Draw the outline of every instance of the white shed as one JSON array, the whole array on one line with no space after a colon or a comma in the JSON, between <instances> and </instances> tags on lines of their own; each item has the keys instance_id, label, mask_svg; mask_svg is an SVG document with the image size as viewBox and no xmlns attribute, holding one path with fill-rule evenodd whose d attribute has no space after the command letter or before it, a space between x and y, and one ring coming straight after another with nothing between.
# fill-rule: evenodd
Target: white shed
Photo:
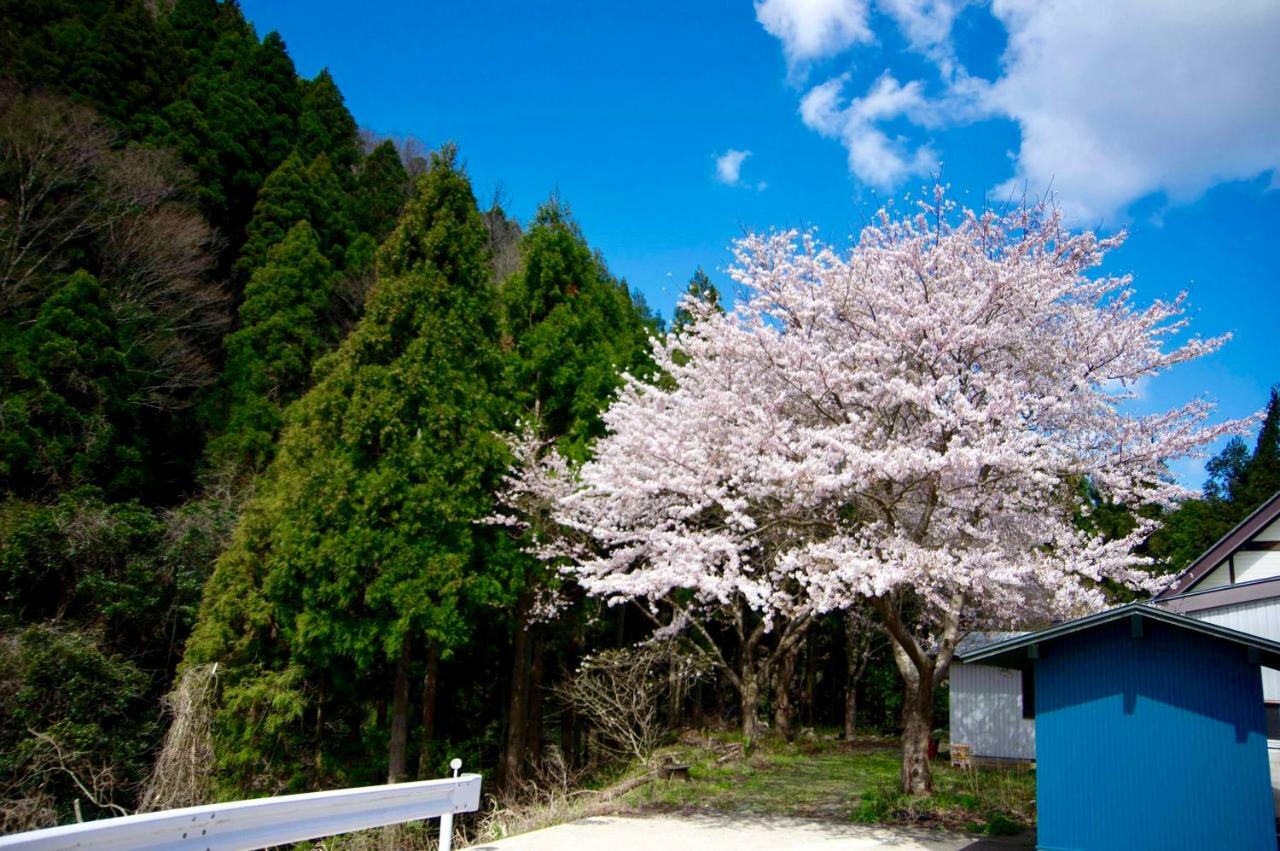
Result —
<instances>
[{"instance_id":1,"label":"white shed","mask_svg":"<svg viewBox=\"0 0 1280 851\"><path fill-rule=\"evenodd\" d=\"M1029 712L1031 701L1024 701L1022 673L1017 670L980 664L954 662L950 670L950 740L953 751L957 745L968 746L970 756L979 763L1028 762L1035 760L1035 736L1034 721ZM971 652L991 643L1020 634L1009 632L975 632L966 636L957 647L957 654Z\"/></svg>"}]
</instances>

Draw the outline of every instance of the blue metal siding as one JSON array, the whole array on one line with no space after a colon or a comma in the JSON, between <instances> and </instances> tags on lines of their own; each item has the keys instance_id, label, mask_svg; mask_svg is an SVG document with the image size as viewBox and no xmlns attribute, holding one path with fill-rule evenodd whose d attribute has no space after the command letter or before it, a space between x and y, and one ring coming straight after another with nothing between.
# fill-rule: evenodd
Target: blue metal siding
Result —
<instances>
[{"instance_id":1,"label":"blue metal siding","mask_svg":"<svg viewBox=\"0 0 1280 851\"><path fill-rule=\"evenodd\" d=\"M1241 647L1147 620L1142 637L1132 637L1130 624L1121 621L1051 643L1036 663L1036 704L1038 841L1040 849L1104 851L1108 849L1241 849L1276 849L1260 672Z\"/></svg>"}]
</instances>

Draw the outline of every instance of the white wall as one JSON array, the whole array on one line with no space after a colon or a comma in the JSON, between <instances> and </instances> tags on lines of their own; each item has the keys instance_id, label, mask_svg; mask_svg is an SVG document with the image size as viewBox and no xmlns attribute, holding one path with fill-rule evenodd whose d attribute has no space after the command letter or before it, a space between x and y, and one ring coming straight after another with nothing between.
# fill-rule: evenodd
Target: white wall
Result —
<instances>
[{"instance_id":1,"label":"white wall","mask_svg":"<svg viewBox=\"0 0 1280 851\"><path fill-rule=\"evenodd\" d=\"M1239 551L1234 555L1235 579L1237 583L1280 576L1280 551ZM1230 583L1230 568L1225 560L1215 567L1195 586L1195 590L1205 590ZM1250 540L1261 542L1271 542L1280 541L1280 518L1267 526Z\"/></svg>"},{"instance_id":2,"label":"white wall","mask_svg":"<svg viewBox=\"0 0 1280 851\"><path fill-rule=\"evenodd\" d=\"M950 672L950 743L971 745L974 757L985 757L1034 760L1035 756L1034 720L1022 718L1022 694L1021 671L978 664L953 663Z\"/></svg>"},{"instance_id":3,"label":"white wall","mask_svg":"<svg viewBox=\"0 0 1280 851\"><path fill-rule=\"evenodd\" d=\"M1280 518L1270 524L1254 536L1253 540L1262 541L1280 541Z\"/></svg>"}]
</instances>

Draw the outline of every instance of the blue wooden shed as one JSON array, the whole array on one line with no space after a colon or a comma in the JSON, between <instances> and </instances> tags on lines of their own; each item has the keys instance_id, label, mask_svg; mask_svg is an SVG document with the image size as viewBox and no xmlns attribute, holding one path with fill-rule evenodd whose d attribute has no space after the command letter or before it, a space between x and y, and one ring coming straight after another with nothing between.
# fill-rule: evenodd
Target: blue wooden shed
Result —
<instances>
[{"instance_id":1,"label":"blue wooden shed","mask_svg":"<svg viewBox=\"0 0 1280 851\"><path fill-rule=\"evenodd\" d=\"M1025 699L1034 709L1037 750L1037 847L1049 851L1124 849L1228 849L1277 851L1277 839L1269 770L1260 666L1280 669L1280 643L1137 603L1006 640L964 655L962 660L1022 670Z\"/></svg>"}]
</instances>

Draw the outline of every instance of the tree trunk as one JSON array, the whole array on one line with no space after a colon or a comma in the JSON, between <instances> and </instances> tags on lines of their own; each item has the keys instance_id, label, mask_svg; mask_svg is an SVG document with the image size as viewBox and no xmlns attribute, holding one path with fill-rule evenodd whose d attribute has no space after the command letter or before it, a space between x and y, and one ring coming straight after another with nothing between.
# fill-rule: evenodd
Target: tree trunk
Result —
<instances>
[{"instance_id":1,"label":"tree trunk","mask_svg":"<svg viewBox=\"0 0 1280 851\"><path fill-rule=\"evenodd\" d=\"M324 726L323 722L325 694L322 687L318 692L315 699L315 720L314 731L315 751L313 757L313 766L318 776L322 773L324 760L323 756L324 732Z\"/></svg>"},{"instance_id":2,"label":"tree trunk","mask_svg":"<svg viewBox=\"0 0 1280 851\"><path fill-rule=\"evenodd\" d=\"M576 745L574 736L575 720L574 713L570 707L564 706L561 710L559 718L560 722L560 746L566 768L572 771L577 767L576 753Z\"/></svg>"},{"instance_id":3,"label":"tree trunk","mask_svg":"<svg viewBox=\"0 0 1280 851\"><path fill-rule=\"evenodd\" d=\"M400 783L408 779L407 768L407 752L409 721L409 672L411 659L410 640L406 637L402 644L402 648L396 663L391 709L388 775L388 783Z\"/></svg>"},{"instance_id":4,"label":"tree trunk","mask_svg":"<svg viewBox=\"0 0 1280 851\"><path fill-rule=\"evenodd\" d=\"M928 754L933 722L933 697L932 676L926 678L927 686L923 683L913 687L909 684L905 690L902 717L903 728L901 781L903 791L913 795L926 794L932 790L932 775Z\"/></svg>"},{"instance_id":5,"label":"tree trunk","mask_svg":"<svg viewBox=\"0 0 1280 851\"><path fill-rule=\"evenodd\" d=\"M626 627L626 616L628 605L625 604L614 607L617 613L615 624L615 647L621 647L625 645Z\"/></svg>"},{"instance_id":6,"label":"tree trunk","mask_svg":"<svg viewBox=\"0 0 1280 851\"><path fill-rule=\"evenodd\" d=\"M565 700L560 709L560 745L566 767L571 771L577 767L576 715L572 706ZM578 658L578 641L576 635L571 635L562 662L560 676L562 680L567 678L572 672L572 662Z\"/></svg>"},{"instance_id":7,"label":"tree trunk","mask_svg":"<svg viewBox=\"0 0 1280 851\"><path fill-rule=\"evenodd\" d=\"M421 779L429 779L435 772L432 756L432 747L435 734L435 725L437 702L439 690L439 649L433 641L427 647L422 688L422 699L419 738L419 759L417 776Z\"/></svg>"},{"instance_id":8,"label":"tree trunk","mask_svg":"<svg viewBox=\"0 0 1280 851\"><path fill-rule=\"evenodd\" d=\"M545 656L545 645L540 630L531 636L532 662L530 667L529 708L529 717L525 738L525 765L536 764L542 753L543 687Z\"/></svg>"},{"instance_id":9,"label":"tree trunk","mask_svg":"<svg viewBox=\"0 0 1280 851\"><path fill-rule=\"evenodd\" d=\"M847 741L852 743L856 737L857 697L857 682L849 679L845 690L844 713L844 736Z\"/></svg>"},{"instance_id":10,"label":"tree trunk","mask_svg":"<svg viewBox=\"0 0 1280 851\"><path fill-rule=\"evenodd\" d=\"M759 693L759 685L758 676L753 664L747 663L740 674L741 682L740 696L741 730L745 747L749 748L758 741L760 731L758 711Z\"/></svg>"},{"instance_id":11,"label":"tree trunk","mask_svg":"<svg viewBox=\"0 0 1280 851\"><path fill-rule=\"evenodd\" d=\"M791 692L800 645L798 644L781 650L781 659L775 664L774 693L774 721L776 732L790 742L794 736L793 725L793 707Z\"/></svg>"},{"instance_id":12,"label":"tree trunk","mask_svg":"<svg viewBox=\"0 0 1280 851\"><path fill-rule=\"evenodd\" d=\"M875 598L871 600L889 637L894 659L904 682L901 784L903 792L914 795L932 792L932 778L928 755L933 719L933 699L936 686L946 679L958 637L960 613L964 606L964 597L958 593L953 596L941 622L932 656L925 650L902 618L897 602L888 596Z\"/></svg>"},{"instance_id":13,"label":"tree trunk","mask_svg":"<svg viewBox=\"0 0 1280 851\"><path fill-rule=\"evenodd\" d=\"M866 632L867 626L855 611L845 613L845 636L846 670L844 713L844 733L846 741L853 742L856 736L857 692L872 650L871 642Z\"/></svg>"},{"instance_id":14,"label":"tree trunk","mask_svg":"<svg viewBox=\"0 0 1280 851\"><path fill-rule=\"evenodd\" d=\"M679 728L682 720L682 710L685 697L679 666L674 663L668 667L667 713L667 727L674 730Z\"/></svg>"},{"instance_id":15,"label":"tree trunk","mask_svg":"<svg viewBox=\"0 0 1280 851\"><path fill-rule=\"evenodd\" d=\"M514 617L515 629L513 644L508 713L507 735L499 773L501 785L509 788L521 780L526 748L528 716L529 678L531 662L531 644L527 620L527 616L532 600L530 593L526 591L518 599Z\"/></svg>"},{"instance_id":16,"label":"tree trunk","mask_svg":"<svg viewBox=\"0 0 1280 851\"><path fill-rule=\"evenodd\" d=\"M803 696L805 724L812 729L815 725L815 706L817 655L816 650L816 637L812 630L805 640L806 653L804 698Z\"/></svg>"}]
</instances>

